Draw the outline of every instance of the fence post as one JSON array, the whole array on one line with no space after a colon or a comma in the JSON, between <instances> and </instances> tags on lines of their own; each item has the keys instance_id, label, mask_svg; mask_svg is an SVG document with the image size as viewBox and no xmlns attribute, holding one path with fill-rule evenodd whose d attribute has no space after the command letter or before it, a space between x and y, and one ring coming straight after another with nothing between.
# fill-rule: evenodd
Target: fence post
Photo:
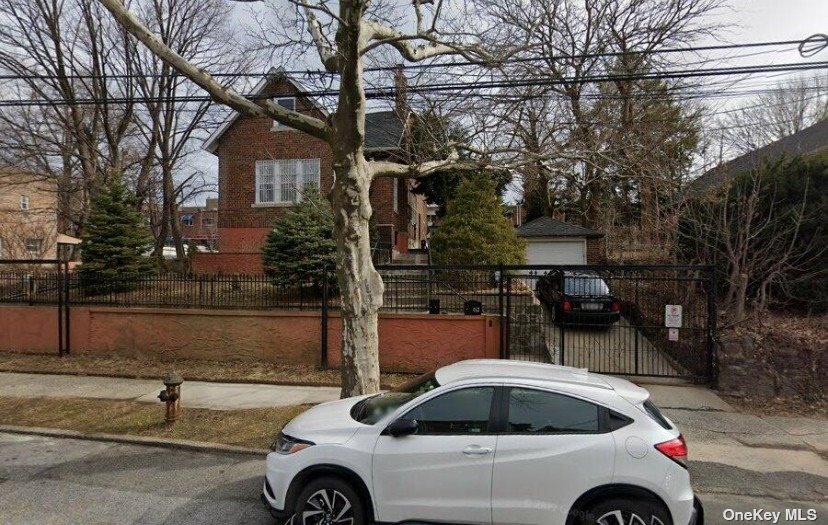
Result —
<instances>
[{"instance_id":1,"label":"fence post","mask_svg":"<svg viewBox=\"0 0 828 525\"><path fill-rule=\"evenodd\" d=\"M321 366L324 370L328 368L328 298L329 293L328 276L328 270L326 265L323 269L322 298L321 321Z\"/></svg>"},{"instance_id":2,"label":"fence post","mask_svg":"<svg viewBox=\"0 0 828 525\"><path fill-rule=\"evenodd\" d=\"M70 355L71 351L71 340L70 336L71 334L70 330L71 326L70 319L71 303L70 270L68 258L64 263L64 277L63 281L64 289L64 312L65 318L64 322L65 332L65 355Z\"/></svg>"},{"instance_id":3,"label":"fence post","mask_svg":"<svg viewBox=\"0 0 828 525\"><path fill-rule=\"evenodd\" d=\"M505 316L506 320L505 343L505 355L506 359L510 359L510 335L511 313L511 284L511 277L507 277L506 290L506 303Z\"/></svg>"},{"instance_id":4,"label":"fence post","mask_svg":"<svg viewBox=\"0 0 828 525\"><path fill-rule=\"evenodd\" d=\"M505 322L504 307L504 293L503 284L505 276L504 267L503 263L500 262L498 272L499 272L498 281L498 303L499 325L500 352L501 358L506 358L506 351L504 335L505 334L504 327Z\"/></svg>"},{"instance_id":5,"label":"fence post","mask_svg":"<svg viewBox=\"0 0 828 525\"><path fill-rule=\"evenodd\" d=\"M563 303L560 308L561 312L560 319L557 319L560 333L560 361L558 365L565 366L565 323L563 317ZM560 283L559 287L562 297L565 290L565 271L560 268Z\"/></svg>"},{"instance_id":6,"label":"fence post","mask_svg":"<svg viewBox=\"0 0 828 525\"><path fill-rule=\"evenodd\" d=\"M717 328L717 310L716 306L717 284L717 277L715 267L708 269L708 336L707 334L708 342L707 347L708 351L707 360L707 371L708 381L714 386L717 384L718 376L716 334Z\"/></svg>"},{"instance_id":7,"label":"fence post","mask_svg":"<svg viewBox=\"0 0 828 525\"><path fill-rule=\"evenodd\" d=\"M64 303L63 272L62 263L58 260L56 274L57 280L58 310L58 356L62 358L64 351L64 336L63 317Z\"/></svg>"}]
</instances>

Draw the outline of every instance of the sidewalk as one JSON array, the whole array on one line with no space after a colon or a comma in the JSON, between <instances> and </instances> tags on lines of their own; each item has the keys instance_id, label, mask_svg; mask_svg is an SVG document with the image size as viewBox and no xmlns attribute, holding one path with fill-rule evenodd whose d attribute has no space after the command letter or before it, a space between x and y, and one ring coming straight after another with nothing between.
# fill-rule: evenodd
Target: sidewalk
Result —
<instances>
[{"instance_id":1,"label":"sidewalk","mask_svg":"<svg viewBox=\"0 0 828 525\"><path fill-rule=\"evenodd\" d=\"M824 476L824 463L818 456L828 457L828 420L823 419L775 416L763 417L739 413L708 388L688 385L645 384L657 406L679 426L699 459L710 456L742 462L748 456L758 454L760 449L775 449L779 458L778 449L806 454L802 461L792 456L783 461L792 465L801 463L803 469L814 470L806 464L815 460ZM85 398L127 400L149 403L159 403L157 396L163 386L160 381L90 376L0 373L0 396L15 397ZM185 380L182 387L182 406L218 410L231 410L321 403L339 398L340 388L326 387L221 383L190 381ZM733 449L749 449L735 453Z\"/></svg>"},{"instance_id":2,"label":"sidewalk","mask_svg":"<svg viewBox=\"0 0 828 525\"><path fill-rule=\"evenodd\" d=\"M88 376L11 373L0 373L0 396L11 397L91 398L100 399L129 400L150 403L160 403L157 396L164 387L160 381ZM218 410L232 410L322 403L339 398L340 389L335 387L316 387L252 384L242 384L189 381L185 379L181 391L181 402L184 407Z\"/></svg>"}]
</instances>

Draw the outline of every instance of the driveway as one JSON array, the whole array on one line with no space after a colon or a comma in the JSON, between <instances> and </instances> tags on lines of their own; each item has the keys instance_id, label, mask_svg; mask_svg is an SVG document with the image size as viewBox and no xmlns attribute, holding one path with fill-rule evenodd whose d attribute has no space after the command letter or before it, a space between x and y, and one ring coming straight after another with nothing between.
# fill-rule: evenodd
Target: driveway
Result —
<instances>
[{"instance_id":1,"label":"driveway","mask_svg":"<svg viewBox=\"0 0 828 525\"><path fill-rule=\"evenodd\" d=\"M566 326L561 340L561 327L553 324L551 334L555 351L560 352L561 341L563 341L565 365L588 369L598 373L657 375L677 376L681 375L674 367L666 356L654 346L648 340L638 329L630 325L628 321L623 317L608 329L581 328L576 326Z\"/></svg>"}]
</instances>

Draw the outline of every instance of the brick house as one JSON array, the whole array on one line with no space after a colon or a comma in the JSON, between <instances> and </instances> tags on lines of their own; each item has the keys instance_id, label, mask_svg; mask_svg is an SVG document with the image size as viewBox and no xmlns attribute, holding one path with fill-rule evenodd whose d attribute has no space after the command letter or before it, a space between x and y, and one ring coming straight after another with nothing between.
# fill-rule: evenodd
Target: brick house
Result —
<instances>
[{"instance_id":1,"label":"brick house","mask_svg":"<svg viewBox=\"0 0 828 525\"><path fill-rule=\"evenodd\" d=\"M273 224L301 195L302 189L314 185L324 192L333 182L332 151L326 142L266 118L245 116L235 113L221 125L205 143L204 149L217 156L219 161L218 234L218 254L199 256L195 271L206 272L245 273L261 271L260 250ZM413 181L382 177L371 184L371 201L377 234L376 247L391 249L394 254L406 253L409 248L418 247L427 234L425 201L421 196L412 194ZM408 122L408 114L404 104L398 102L396 110L371 112L366 115L366 151L369 158L393 158L400 150ZM323 119L327 117L326 111L310 97L303 94L303 86L277 70L271 70L271 75L254 88L254 94L272 97L280 105Z\"/></svg>"},{"instance_id":2,"label":"brick house","mask_svg":"<svg viewBox=\"0 0 828 525\"><path fill-rule=\"evenodd\" d=\"M58 194L56 181L9 166L0 166L0 260L17 259L56 259L58 228Z\"/></svg>"},{"instance_id":3,"label":"brick house","mask_svg":"<svg viewBox=\"0 0 828 525\"><path fill-rule=\"evenodd\" d=\"M207 198L204 206L181 206L178 211L182 237L185 243L193 242L198 245L212 249L216 249L218 236L218 199L212 198Z\"/></svg>"}]
</instances>

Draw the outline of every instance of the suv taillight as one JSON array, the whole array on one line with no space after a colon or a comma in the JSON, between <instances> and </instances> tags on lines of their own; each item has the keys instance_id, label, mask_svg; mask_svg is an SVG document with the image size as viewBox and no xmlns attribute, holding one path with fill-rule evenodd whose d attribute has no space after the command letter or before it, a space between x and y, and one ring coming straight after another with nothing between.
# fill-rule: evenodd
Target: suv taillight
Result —
<instances>
[{"instance_id":1,"label":"suv taillight","mask_svg":"<svg viewBox=\"0 0 828 525\"><path fill-rule=\"evenodd\" d=\"M567 312L572 311L572 303L568 300L563 302L562 309Z\"/></svg>"},{"instance_id":2,"label":"suv taillight","mask_svg":"<svg viewBox=\"0 0 828 525\"><path fill-rule=\"evenodd\" d=\"M621 310L621 306L619 302L613 302L611 306L611 311L614 312L620 312Z\"/></svg>"},{"instance_id":3,"label":"suv taillight","mask_svg":"<svg viewBox=\"0 0 828 525\"><path fill-rule=\"evenodd\" d=\"M688 450L685 440L681 434L677 438L672 440L655 445L656 449L669 458L675 461L686 468L687 464Z\"/></svg>"}]
</instances>

